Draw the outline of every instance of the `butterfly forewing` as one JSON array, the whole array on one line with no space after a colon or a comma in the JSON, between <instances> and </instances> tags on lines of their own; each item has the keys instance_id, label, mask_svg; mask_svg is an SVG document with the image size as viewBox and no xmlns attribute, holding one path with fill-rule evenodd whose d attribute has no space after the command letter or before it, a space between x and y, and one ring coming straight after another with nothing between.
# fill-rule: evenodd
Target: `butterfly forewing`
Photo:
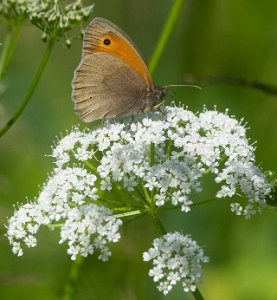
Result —
<instances>
[{"instance_id":1,"label":"butterfly forewing","mask_svg":"<svg viewBox=\"0 0 277 300\"><path fill-rule=\"evenodd\" d=\"M118 116L141 113L143 109L139 100L143 95L146 88L146 83L140 75L131 69L123 62L119 59L107 53L97 53L93 55L88 55L83 58L79 66L76 70L72 84L73 86L73 92L72 96L75 104L75 110L84 122L90 122L97 119L108 118L112 118Z\"/></svg>"}]
</instances>

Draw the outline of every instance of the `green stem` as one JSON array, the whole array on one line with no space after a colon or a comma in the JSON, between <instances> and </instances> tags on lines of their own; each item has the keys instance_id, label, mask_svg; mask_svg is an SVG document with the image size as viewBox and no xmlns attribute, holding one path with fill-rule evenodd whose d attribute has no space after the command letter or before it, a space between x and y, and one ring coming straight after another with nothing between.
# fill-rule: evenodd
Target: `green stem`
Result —
<instances>
[{"instance_id":1,"label":"green stem","mask_svg":"<svg viewBox=\"0 0 277 300\"><path fill-rule=\"evenodd\" d=\"M22 25L22 21L20 20L15 23L8 23L7 28L7 30L1 51L0 60L0 81L3 78L7 70L14 52L15 48L21 29Z\"/></svg>"},{"instance_id":2,"label":"green stem","mask_svg":"<svg viewBox=\"0 0 277 300\"><path fill-rule=\"evenodd\" d=\"M92 171L96 174L98 174L97 168L91 163L87 160L83 162L85 163L84 164Z\"/></svg>"},{"instance_id":3,"label":"green stem","mask_svg":"<svg viewBox=\"0 0 277 300\"><path fill-rule=\"evenodd\" d=\"M155 71L158 64L158 62L160 58L171 33L178 17L181 11L182 7L184 3L184 0L175 0L172 6L165 24L161 33L155 49L150 60L149 65L149 69L152 75L153 75Z\"/></svg>"},{"instance_id":4,"label":"green stem","mask_svg":"<svg viewBox=\"0 0 277 300\"><path fill-rule=\"evenodd\" d=\"M63 226L65 224L63 223L59 223L55 224L51 224L47 225L48 227L52 229L53 228L59 228Z\"/></svg>"},{"instance_id":5,"label":"green stem","mask_svg":"<svg viewBox=\"0 0 277 300\"><path fill-rule=\"evenodd\" d=\"M123 213L115 214L112 215L116 218L121 218L128 217L136 215L141 215L145 214L148 210L138 209L140 210L135 210Z\"/></svg>"},{"instance_id":6,"label":"green stem","mask_svg":"<svg viewBox=\"0 0 277 300\"><path fill-rule=\"evenodd\" d=\"M172 146L173 144L172 140L170 140L169 139L168 144L166 151L166 159L169 159L170 158Z\"/></svg>"},{"instance_id":7,"label":"green stem","mask_svg":"<svg viewBox=\"0 0 277 300\"><path fill-rule=\"evenodd\" d=\"M151 215L155 225L156 225L157 230L158 228L159 233L161 236L166 234L167 233L165 229L160 220L155 212L154 211Z\"/></svg>"},{"instance_id":8,"label":"green stem","mask_svg":"<svg viewBox=\"0 0 277 300\"><path fill-rule=\"evenodd\" d=\"M151 197L150 197L146 188L145 188L143 183L142 182L141 186L143 190L145 198L143 198L147 201L146 202L150 207L152 204Z\"/></svg>"},{"instance_id":9,"label":"green stem","mask_svg":"<svg viewBox=\"0 0 277 300\"><path fill-rule=\"evenodd\" d=\"M206 175L210 173L211 172L211 168L209 166L204 173L204 175Z\"/></svg>"},{"instance_id":10,"label":"green stem","mask_svg":"<svg viewBox=\"0 0 277 300\"><path fill-rule=\"evenodd\" d=\"M199 206L205 204L217 201L220 199L218 198L210 198L212 199L202 200L204 201L194 202L195 203L191 204L191 207L195 206ZM159 211L168 210L180 209L182 205L177 205L175 206L169 206L159 207Z\"/></svg>"},{"instance_id":11,"label":"green stem","mask_svg":"<svg viewBox=\"0 0 277 300\"><path fill-rule=\"evenodd\" d=\"M135 189L135 190L140 197L140 198L145 204L144 193L142 193L141 189L140 191L140 186L136 186ZM141 184L142 186L142 183Z\"/></svg>"},{"instance_id":12,"label":"green stem","mask_svg":"<svg viewBox=\"0 0 277 300\"><path fill-rule=\"evenodd\" d=\"M195 299L198 300L204 300L204 298L200 292L198 288L195 288L197 289L193 292L192 293Z\"/></svg>"},{"instance_id":13,"label":"green stem","mask_svg":"<svg viewBox=\"0 0 277 300\"><path fill-rule=\"evenodd\" d=\"M72 262L71 266L67 283L66 282L63 298L63 300L68 300L73 299L74 287L77 280L79 274L80 268L84 260L82 256L78 255L80 256L77 256L76 260Z\"/></svg>"},{"instance_id":14,"label":"green stem","mask_svg":"<svg viewBox=\"0 0 277 300\"><path fill-rule=\"evenodd\" d=\"M195 202L191 205L193 206L197 206L201 205L206 204L217 201L220 199L218 198L211 198L206 200Z\"/></svg>"},{"instance_id":15,"label":"green stem","mask_svg":"<svg viewBox=\"0 0 277 300\"><path fill-rule=\"evenodd\" d=\"M11 118L4 126L0 131L0 137L1 137L8 131L18 118L21 114L27 105L33 94L38 84L42 74L48 61L49 57L54 45L55 41L55 37L52 37L49 41L48 45L43 55L39 66L34 77L29 89L19 108L18 109Z\"/></svg>"},{"instance_id":16,"label":"green stem","mask_svg":"<svg viewBox=\"0 0 277 300\"><path fill-rule=\"evenodd\" d=\"M150 145L150 164L152 167L155 163L155 145L156 144L152 143Z\"/></svg>"}]
</instances>

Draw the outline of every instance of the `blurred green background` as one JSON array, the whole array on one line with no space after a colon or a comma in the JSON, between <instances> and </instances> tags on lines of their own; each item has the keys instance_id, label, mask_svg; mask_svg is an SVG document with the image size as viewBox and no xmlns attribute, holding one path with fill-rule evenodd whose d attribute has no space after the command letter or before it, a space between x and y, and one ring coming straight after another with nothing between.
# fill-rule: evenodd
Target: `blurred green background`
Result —
<instances>
[{"instance_id":1,"label":"blurred green background","mask_svg":"<svg viewBox=\"0 0 277 300\"><path fill-rule=\"evenodd\" d=\"M58 232L40 231L38 246L33 249L26 249L24 256L19 258L13 255L4 234L7 217L12 215L14 205L36 197L39 189L53 168L53 161L44 154L50 154L55 137L81 122L74 113L71 98L71 82L74 70L80 61L82 40L74 40L69 50L61 44L56 44L39 86L26 110L14 126L0 141L0 299L52 299L61 299L71 263L65 247L58 244ZM155 84L182 84L186 73L202 75L224 75L260 81L277 86L277 0L234 0L230 1L218 0L203 1L192 0L186 2L154 76ZM266 209L261 216L254 216L250 221L231 215L228 200L223 200L196 208L190 213L170 212L161 216L167 230L180 230L191 235L201 245L205 246L205 251L212 261L205 268L203 284L198 286L206 299L244 300L277 299L277 242L276 233L277 225L276 210ZM141 262L141 253L149 248L152 240L157 234L150 219L144 218L124 226L122 233L122 241L112 246L113 255L108 263L102 263L93 256L85 260L77 284L74 299L169 299L193 299L190 295L184 295L179 285L166 298L158 292L151 278L147 276L149 265ZM175 88L175 95L168 97L168 104L172 101L185 103L193 112L201 110L204 104L211 110L215 104L221 112L228 108L238 119L244 118L250 128L248 135L251 141L257 141L256 159L263 169L276 171L277 135L276 117L277 113L277 98L256 90L230 85L204 84L201 91L190 88ZM101 16L109 19L125 30L136 43L148 62L173 1L143 0L95 0L94 16ZM46 45L41 40L41 31L27 23L22 31L10 69L1 86L0 113L0 126L4 124L18 106L30 83ZM0 43L3 39L5 29L2 20L0 26ZM201 199L207 199L212 187L200 195Z\"/></svg>"}]
</instances>

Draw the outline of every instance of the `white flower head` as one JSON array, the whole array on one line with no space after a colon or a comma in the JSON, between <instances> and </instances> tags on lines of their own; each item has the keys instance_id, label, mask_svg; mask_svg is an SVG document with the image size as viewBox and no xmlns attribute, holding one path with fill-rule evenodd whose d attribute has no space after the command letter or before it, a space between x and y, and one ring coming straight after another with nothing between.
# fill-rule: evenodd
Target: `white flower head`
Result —
<instances>
[{"instance_id":1,"label":"white flower head","mask_svg":"<svg viewBox=\"0 0 277 300\"><path fill-rule=\"evenodd\" d=\"M68 31L86 21L91 13L94 5L83 7L82 0L71 1L71 3L65 3L65 1L51 0L47 0L45 1L30 1L27 8L27 13L30 20L34 25L43 30L44 34L50 35L55 34L60 37L65 35ZM70 47L70 41L68 37L66 43Z\"/></svg>"},{"instance_id":2,"label":"white flower head","mask_svg":"<svg viewBox=\"0 0 277 300\"><path fill-rule=\"evenodd\" d=\"M98 251L98 258L104 261L110 257L109 243L117 242L120 238L119 229L122 222L112 214L122 212L118 217L144 212L148 212L152 209L175 207L188 214L194 203L192 193L199 193L202 189L202 177L212 173L219 188L216 194L216 198L229 197L239 194L244 197L244 201L231 203L231 211L238 215L242 215L248 218L262 210L271 192L271 186L266 177L255 164L254 147L248 143L244 126L228 114L204 109L202 113L195 114L182 107L167 107L162 114L155 112L137 117L124 124L110 120L102 126L92 130L75 128L63 138L53 147L52 156L55 160L55 168L35 201L21 206L9 220L7 226L7 235L14 253L23 255L23 246L33 247L37 244L36 235L41 225L53 228L59 227L61 231L61 242L68 243L68 253L73 260L78 255L86 256ZM185 290L193 290L197 276L188 278L174 271L179 265L192 271L192 266L185 266L185 259L190 249L201 252L188 237L184 238L177 233L166 237L167 241L162 243L163 249L152 248L144 257L150 259L153 255L155 268L151 269L151 275L164 293L168 293L176 282L182 280ZM115 189L125 194L129 198L121 202L114 198L116 194L112 193ZM168 251L168 241L173 238L175 256ZM178 259L179 251L185 247L187 253ZM185 240L192 247L184 246ZM168 275L164 270L166 265L168 269Z\"/></svg>"},{"instance_id":3,"label":"white flower head","mask_svg":"<svg viewBox=\"0 0 277 300\"><path fill-rule=\"evenodd\" d=\"M27 203L19 208L9 220L7 226L7 235L10 245L11 243L13 253L19 256L23 256L23 245L26 245L28 247L32 247L36 246L37 242L35 235L38 231L41 224L47 224L48 220L44 216L38 204L32 203Z\"/></svg>"},{"instance_id":4,"label":"white flower head","mask_svg":"<svg viewBox=\"0 0 277 300\"><path fill-rule=\"evenodd\" d=\"M189 236L185 236L178 232L164 234L163 237L155 239L153 242L153 246L148 251L143 253L143 261L152 261L153 267L149 272L149 276L153 277L153 281L157 283L157 288L166 295L172 288L175 285L179 282L181 282L185 292L195 291L197 285L201 280L203 274L202 267L202 263L207 263L210 259L204 255L203 249L198 246L196 242L192 240Z\"/></svg>"},{"instance_id":5,"label":"white flower head","mask_svg":"<svg viewBox=\"0 0 277 300\"><path fill-rule=\"evenodd\" d=\"M119 228L122 223L122 221L112 216L112 212L103 206L98 205L96 201L98 200L97 189L95 186L96 176L84 169L79 167L68 167L64 169L56 169L48 181L43 187L39 196L35 202L26 204L20 207L9 220L7 226L7 236L12 247L13 252L19 256L23 255L23 246L32 247L36 246L37 241L35 236L41 225L61 227L61 236L60 243L67 242L68 246L67 251L73 261L78 254L86 257L89 254L93 254L95 249L100 253L98 258L106 262L111 254L107 244L116 242L120 239Z\"/></svg>"},{"instance_id":6,"label":"white flower head","mask_svg":"<svg viewBox=\"0 0 277 300\"><path fill-rule=\"evenodd\" d=\"M97 257L106 262L111 254L107 245L108 242L116 242L120 239L120 235L118 231L120 225L122 225L122 221L117 219L110 214L113 213L102 206L91 204L72 209L71 208L65 223L62 227L61 232L61 238L60 243L67 242L68 244L68 254L71 255L71 259L75 260L77 255L80 254L85 257L89 254L93 254L96 248L101 254Z\"/></svg>"},{"instance_id":7,"label":"white flower head","mask_svg":"<svg viewBox=\"0 0 277 300\"><path fill-rule=\"evenodd\" d=\"M42 39L46 39L48 35L55 35L59 37L66 36L66 46L71 46L70 38L65 34L70 30L86 21L91 13L94 5L84 7L81 0L76 0L69 3L64 3L67 1L53 0L21 0L17 1L13 0L2 0L0 4L0 16L2 15L6 18L13 21L24 18L28 19L36 26L43 31Z\"/></svg>"},{"instance_id":8,"label":"white flower head","mask_svg":"<svg viewBox=\"0 0 277 300\"><path fill-rule=\"evenodd\" d=\"M11 18L15 19L21 17L26 17L28 8L31 4L32 6L32 2L38 3L38 1L28 0L22 0L18 1L12 0L2 0L0 4L0 15L2 14L3 16L7 18Z\"/></svg>"},{"instance_id":9,"label":"white flower head","mask_svg":"<svg viewBox=\"0 0 277 300\"><path fill-rule=\"evenodd\" d=\"M220 186L215 196L219 198L232 197L239 193L244 196L244 202L239 204L240 210L234 210L233 203L230 209L238 215L243 215L247 218L263 209L266 203L266 197L270 194L271 187L265 176L255 164L254 147L248 141L245 127L233 117L215 110L210 111L204 108L203 112L195 114L181 107L167 107L162 114L155 112L146 115L142 115L124 124L113 121L108 122L104 125L91 131L87 130L81 131L76 128L61 140L53 150L53 156L56 160L57 167L61 169L69 165L74 161L83 162L93 161L96 171L101 183L101 190L113 190L113 184L120 185L130 193L143 187L150 194L154 195L155 205L160 207L166 205L180 206L182 212L189 212L193 203L191 196L192 192L202 192L202 177L210 173L215 174L215 182Z\"/></svg>"}]
</instances>

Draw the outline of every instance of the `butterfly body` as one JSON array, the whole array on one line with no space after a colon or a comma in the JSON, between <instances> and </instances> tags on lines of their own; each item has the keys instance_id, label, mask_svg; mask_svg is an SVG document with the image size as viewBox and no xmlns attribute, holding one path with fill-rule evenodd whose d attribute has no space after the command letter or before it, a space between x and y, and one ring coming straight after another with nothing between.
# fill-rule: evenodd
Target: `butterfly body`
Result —
<instances>
[{"instance_id":1,"label":"butterfly body","mask_svg":"<svg viewBox=\"0 0 277 300\"><path fill-rule=\"evenodd\" d=\"M82 120L89 122L99 119L111 118L147 112L156 107L166 92L166 87L154 87L150 73L139 52L135 45L125 33L115 25L109 21L102 18L95 18L90 23L85 33L83 45L82 59L74 74L72 85L73 89L72 97L75 105L75 110Z\"/></svg>"}]
</instances>

